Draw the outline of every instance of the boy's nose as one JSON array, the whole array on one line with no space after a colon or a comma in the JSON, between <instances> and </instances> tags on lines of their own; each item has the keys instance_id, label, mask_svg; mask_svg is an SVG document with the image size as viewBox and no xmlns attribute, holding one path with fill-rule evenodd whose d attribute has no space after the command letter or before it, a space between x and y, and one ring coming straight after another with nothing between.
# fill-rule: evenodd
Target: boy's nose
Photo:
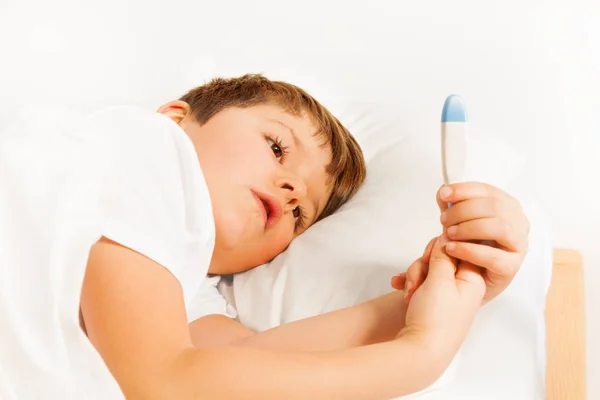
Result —
<instances>
[{"instance_id":1,"label":"boy's nose","mask_svg":"<svg viewBox=\"0 0 600 400\"><path fill-rule=\"evenodd\" d=\"M283 193L284 208L284 212L288 212L292 210L297 206L299 201L306 196L307 189L305 184L300 178L292 176L287 176L279 181L278 186Z\"/></svg>"}]
</instances>

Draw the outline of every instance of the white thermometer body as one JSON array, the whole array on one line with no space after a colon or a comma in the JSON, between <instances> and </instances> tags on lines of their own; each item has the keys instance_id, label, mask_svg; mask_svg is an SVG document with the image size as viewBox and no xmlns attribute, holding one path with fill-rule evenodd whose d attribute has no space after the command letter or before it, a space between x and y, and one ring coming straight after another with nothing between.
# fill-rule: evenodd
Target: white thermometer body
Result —
<instances>
[{"instance_id":1,"label":"white thermometer body","mask_svg":"<svg viewBox=\"0 0 600 400\"><path fill-rule=\"evenodd\" d=\"M457 95L451 95L446 98L442 112L441 125L442 163L444 183L449 184L465 181L466 177L467 155L467 115L465 103L461 97Z\"/></svg>"}]
</instances>

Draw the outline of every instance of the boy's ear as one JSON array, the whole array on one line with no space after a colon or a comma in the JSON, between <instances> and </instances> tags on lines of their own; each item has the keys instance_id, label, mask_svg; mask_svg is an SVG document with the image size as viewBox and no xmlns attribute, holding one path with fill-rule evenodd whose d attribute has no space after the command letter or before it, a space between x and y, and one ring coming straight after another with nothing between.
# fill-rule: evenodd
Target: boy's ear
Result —
<instances>
[{"instance_id":1,"label":"boy's ear","mask_svg":"<svg viewBox=\"0 0 600 400\"><path fill-rule=\"evenodd\" d=\"M179 124L184 117L189 114L190 108L189 104L183 101L177 100L165 104L159 108L157 112L167 116L172 119L175 123Z\"/></svg>"}]
</instances>

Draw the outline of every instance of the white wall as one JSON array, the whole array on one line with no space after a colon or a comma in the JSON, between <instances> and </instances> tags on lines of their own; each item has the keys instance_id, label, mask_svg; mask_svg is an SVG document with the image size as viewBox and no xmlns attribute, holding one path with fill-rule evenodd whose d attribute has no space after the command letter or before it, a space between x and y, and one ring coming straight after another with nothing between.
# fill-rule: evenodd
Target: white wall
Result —
<instances>
[{"instance_id":1,"label":"white wall","mask_svg":"<svg viewBox=\"0 0 600 400\"><path fill-rule=\"evenodd\" d=\"M544 29L539 32L544 38L543 49L552 65L552 72L542 74L547 78L553 78L561 98L556 100L557 112L563 113L556 125L546 122L549 135L548 139L542 134L535 140L538 151L537 186L553 222L556 245L579 249L584 255L586 293L587 331L588 399L600 398L600 316L598 309L600 302L600 215L598 211L600 159L598 152L600 148L600 51L600 13L593 17L569 18L558 24L546 19Z\"/></svg>"},{"instance_id":2,"label":"white wall","mask_svg":"<svg viewBox=\"0 0 600 400\"><path fill-rule=\"evenodd\" d=\"M432 131L438 129L440 103L447 93L459 92L468 100L472 132L498 136L531 155L531 180L552 222L556 246L575 247L584 253L587 291L589 399L600 398L600 341L590 339L600 337L600 315L593 305L600 305L600 215L598 211L600 132L600 14L593 4L574 1L554 7L542 1L516 2L467 2L423 1L419 2L363 1L352 7L340 1L279 2L275 1L200 2L120 1L86 2L65 0L50 2L11 2L0 0L0 124L18 107L33 102L61 102L85 110L116 103L132 102L153 107L178 95L218 69L236 72L257 72L277 66L296 78L295 82L311 86L321 96L336 95L395 104L408 126L417 119L430 120Z\"/></svg>"},{"instance_id":3,"label":"white wall","mask_svg":"<svg viewBox=\"0 0 600 400\"><path fill-rule=\"evenodd\" d=\"M597 243L600 238L600 215L597 210L599 191L597 174L600 170L600 159L597 153L600 146L600 63L600 13L593 17L568 18L561 24L552 25L550 20L546 21L544 49L555 70L558 91L561 95L559 111L563 113L561 124L550 129L551 139L547 143L541 135L536 141L538 148L543 152L538 161L538 185L554 224L554 233L557 245L579 249L584 255L586 292L587 297L588 395L590 399L600 398L600 341L600 314L597 310L600 300L600 248ZM563 159L557 163L552 160L559 157Z\"/></svg>"}]
</instances>

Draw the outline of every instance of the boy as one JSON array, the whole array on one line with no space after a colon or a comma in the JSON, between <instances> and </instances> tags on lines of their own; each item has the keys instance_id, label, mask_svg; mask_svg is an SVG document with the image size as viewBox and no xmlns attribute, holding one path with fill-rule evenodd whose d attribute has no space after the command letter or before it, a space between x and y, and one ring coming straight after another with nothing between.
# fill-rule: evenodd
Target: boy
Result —
<instances>
[{"instance_id":1,"label":"boy","mask_svg":"<svg viewBox=\"0 0 600 400\"><path fill-rule=\"evenodd\" d=\"M356 192L364 180L365 168L359 147L344 127L310 95L295 86L253 75L232 79L217 79L160 108L157 114L124 107L98 112L72 131L51 138L36 131L2 137L0 215L12 231L1 230L2 292L0 307L3 336L0 357L0 387L3 398L114 398L122 395L136 399L296 399L319 398L374 399L395 397L425 388L441 375L457 351L484 297L493 297L509 283L522 260L526 238L526 220L513 200L497 189L474 183L442 188L438 194L445 231L408 270L408 275L394 278L392 286L402 289L407 281L408 305L402 290L354 307L281 326L263 333L253 333L236 322L206 274L230 274L246 270L271 260L310 225L334 212ZM496 241L493 247L473 244L474 239ZM456 203L450 210L443 207L448 201Z\"/></svg>"}]
</instances>

